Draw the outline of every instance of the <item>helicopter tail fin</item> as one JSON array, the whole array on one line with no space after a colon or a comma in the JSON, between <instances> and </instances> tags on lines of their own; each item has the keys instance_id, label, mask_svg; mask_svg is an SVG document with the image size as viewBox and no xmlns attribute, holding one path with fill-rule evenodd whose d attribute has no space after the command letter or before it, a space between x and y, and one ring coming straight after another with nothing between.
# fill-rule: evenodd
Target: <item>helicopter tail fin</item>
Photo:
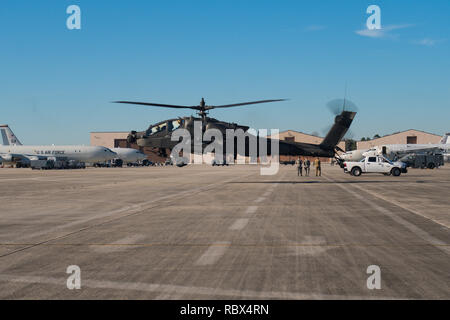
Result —
<instances>
[{"instance_id":1,"label":"helicopter tail fin","mask_svg":"<svg viewBox=\"0 0 450 320\"><path fill-rule=\"evenodd\" d=\"M334 149L339 143L347 132L351 125L353 120L356 115L356 112L346 111L342 111L342 113L336 116L334 125L333 125L320 145L322 147L328 149Z\"/></svg>"}]
</instances>

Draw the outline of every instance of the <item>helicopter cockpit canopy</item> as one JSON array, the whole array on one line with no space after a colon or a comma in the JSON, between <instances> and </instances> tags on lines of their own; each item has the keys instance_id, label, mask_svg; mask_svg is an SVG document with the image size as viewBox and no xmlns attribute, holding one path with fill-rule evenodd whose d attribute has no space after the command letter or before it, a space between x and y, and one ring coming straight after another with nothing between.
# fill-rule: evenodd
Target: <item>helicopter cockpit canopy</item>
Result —
<instances>
[{"instance_id":1,"label":"helicopter cockpit canopy","mask_svg":"<svg viewBox=\"0 0 450 320\"><path fill-rule=\"evenodd\" d=\"M179 128L181 124L182 119L173 119L175 120L170 120L159 123L155 125L152 125L147 131L147 135L152 135L156 134L160 132L172 132Z\"/></svg>"}]
</instances>

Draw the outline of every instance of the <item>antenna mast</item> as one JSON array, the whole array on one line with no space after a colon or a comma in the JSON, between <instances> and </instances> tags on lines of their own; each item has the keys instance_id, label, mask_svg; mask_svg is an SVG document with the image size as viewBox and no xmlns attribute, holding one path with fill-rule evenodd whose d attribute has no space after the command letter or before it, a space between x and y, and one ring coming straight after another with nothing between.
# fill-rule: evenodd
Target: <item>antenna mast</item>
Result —
<instances>
[{"instance_id":1,"label":"antenna mast","mask_svg":"<svg viewBox=\"0 0 450 320\"><path fill-rule=\"evenodd\" d=\"M343 111L345 111L345 106L347 91L347 80L345 83L344 101L343 104Z\"/></svg>"}]
</instances>

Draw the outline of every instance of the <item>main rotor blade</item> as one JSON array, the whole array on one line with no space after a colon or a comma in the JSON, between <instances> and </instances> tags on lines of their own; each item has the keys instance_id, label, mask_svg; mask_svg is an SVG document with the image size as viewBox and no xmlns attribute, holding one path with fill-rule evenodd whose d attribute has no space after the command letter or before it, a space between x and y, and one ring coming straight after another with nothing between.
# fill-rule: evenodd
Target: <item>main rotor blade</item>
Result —
<instances>
[{"instance_id":1,"label":"main rotor blade","mask_svg":"<svg viewBox=\"0 0 450 320\"><path fill-rule=\"evenodd\" d=\"M246 105L257 104L273 102L285 101L288 99L273 99L271 100L264 100L248 102L233 104L224 105L214 106L207 106L208 109L223 108L239 106Z\"/></svg>"},{"instance_id":2,"label":"main rotor blade","mask_svg":"<svg viewBox=\"0 0 450 320\"><path fill-rule=\"evenodd\" d=\"M201 107L197 106L189 106L171 105L166 104L150 103L142 102L124 101L114 101L114 103L131 104L149 106L165 107L172 108L184 108L195 109L197 110Z\"/></svg>"}]
</instances>

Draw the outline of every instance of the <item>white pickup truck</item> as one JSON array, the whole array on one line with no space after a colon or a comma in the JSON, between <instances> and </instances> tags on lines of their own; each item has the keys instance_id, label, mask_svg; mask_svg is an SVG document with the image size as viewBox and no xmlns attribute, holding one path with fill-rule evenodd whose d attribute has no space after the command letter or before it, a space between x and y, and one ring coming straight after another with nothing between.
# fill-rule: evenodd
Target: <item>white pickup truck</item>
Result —
<instances>
[{"instance_id":1,"label":"white pickup truck","mask_svg":"<svg viewBox=\"0 0 450 320\"><path fill-rule=\"evenodd\" d=\"M381 155L371 156L366 157L358 162L345 161L343 165L344 167L344 172L349 173L354 176L359 176L363 173L379 173L387 175L399 176L403 173L407 173L406 164L402 162L393 162Z\"/></svg>"}]
</instances>

